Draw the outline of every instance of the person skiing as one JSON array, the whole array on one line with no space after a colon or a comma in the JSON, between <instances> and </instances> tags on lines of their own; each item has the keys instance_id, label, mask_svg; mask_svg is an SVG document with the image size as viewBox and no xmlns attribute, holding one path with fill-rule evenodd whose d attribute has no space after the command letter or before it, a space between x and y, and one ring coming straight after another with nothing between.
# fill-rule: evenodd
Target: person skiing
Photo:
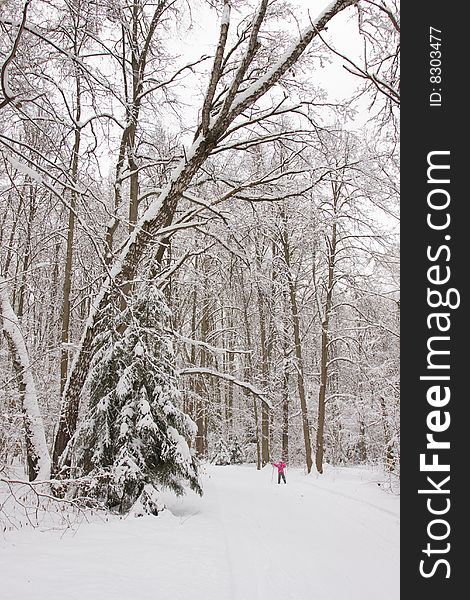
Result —
<instances>
[{"instance_id":1,"label":"person skiing","mask_svg":"<svg viewBox=\"0 0 470 600\"><path fill-rule=\"evenodd\" d=\"M287 465L283 462L282 461L278 463L272 463L272 466L277 468L278 470L278 484L282 483L281 482L281 477L283 481L286 485L286 479L284 471Z\"/></svg>"}]
</instances>

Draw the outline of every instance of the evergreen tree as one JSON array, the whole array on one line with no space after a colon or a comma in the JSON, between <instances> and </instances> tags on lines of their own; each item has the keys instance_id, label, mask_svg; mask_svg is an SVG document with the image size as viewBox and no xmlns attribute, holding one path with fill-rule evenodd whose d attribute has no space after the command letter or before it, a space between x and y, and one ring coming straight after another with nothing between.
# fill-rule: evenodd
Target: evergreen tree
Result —
<instances>
[{"instance_id":1,"label":"evergreen tree","mask_svg":"<svg viewBox=\"0 0 470 600\"><path fill-rule=\"evenodd\" d=\"M230 450L230 463L233 464L242 464L244 461L244 454L242 449L238 441L234 440L231 445Z\"/></svg>"},{"instance_id":2,"label":"evergreen tree","mask_svg":"<svg viewBox=\"0 0 470 600\"><path fill-rule=\"evenodd\" d=\"M89 476L91 483L87 488L87 493L103 501L111 509L127 512L136 502L148 512L158 513L158 504L154 490L164 487L172 490L178 495L183 495L185 483L198 493L202 493L197 477L197 464L188 447L187 439L195 434L195 426L192 420L179 409L180 395L177 384L171 335L167 328L170 312L160 291L149 282L139 286L125 313L117 319L109 319L109 328L95 340L94 356L87 384L89 392L89 407L87 415L75 437L72 450L73 464L78 474Z\"/></svg>"},{"instance_id":3,"label":"evergreen tree","mask_svg":"<svg viewBox=\"0 0 470 600\"><path fill-rule=\"evenodd\" d=\"M231 462L230 452L227 444L225 440L221 437L215 442L213 458L211 462L216 465L229 465Z\"/></svg>"},{"instance_id":4,"label":"evergreen tree","mask_svg":"<svg viewBox=\"0 0 470 600\"><path fill-rule=\"evenodd\" d=\"M214 444L214 450L211 462L214 464L219 465L242 464L244 461L244 453L238 441L236 440L228 442L221 436Z\"/></svg>"}]
</instances>

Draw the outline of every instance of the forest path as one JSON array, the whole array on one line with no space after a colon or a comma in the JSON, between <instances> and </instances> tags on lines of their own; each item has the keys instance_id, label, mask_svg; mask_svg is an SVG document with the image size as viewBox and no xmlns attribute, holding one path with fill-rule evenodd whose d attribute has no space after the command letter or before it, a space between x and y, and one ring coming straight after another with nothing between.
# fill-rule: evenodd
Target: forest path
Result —
<instances>
[{"instance_id":1,"label":"forest path","mask_svg":"<svg viewBox=\"0 0 470 600\"><path fill-rule=\"evenodd\" d=\"M168 495L165 500L169 510L157 517L129 518L82 525L75 533L60 534L56 531L25 531L10 533L0 540L0 575L2 600L301 600L399 600L399 498L379 488L372 472L366 469L331 469L323 476L306 476L299 470L287 470L287 485L277 484L269 466L259 473L253 466L225 467L209 466L203 476L205 494L202 499L192 494L178 500Z\"/></svg>"}]
</instances>

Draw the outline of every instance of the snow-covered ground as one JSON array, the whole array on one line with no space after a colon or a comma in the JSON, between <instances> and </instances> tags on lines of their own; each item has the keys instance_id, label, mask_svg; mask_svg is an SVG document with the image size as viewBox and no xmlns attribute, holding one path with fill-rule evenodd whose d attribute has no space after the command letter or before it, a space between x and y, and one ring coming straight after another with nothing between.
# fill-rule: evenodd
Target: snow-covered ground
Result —
<instances>
[{"instance_id":1,"label":"snow-covered ground","mask_svg":"<svg viewBox=\"0 0 470 600\"><path fill-rule=\"evenodd\" d=\"M299 470L287 470L287 485L272 482L270 466L259 472L252 466L210 467L202 477L205 493L202 499L191 493L183 498L165 497L168 509L157 517L127 518L93 522L67 531L28 529L6 532L0 538L0 596L2 600L376 600L399 600L399 498L378 486L379 474L370 470L352 468L328 469L324 476L306 475Z\"/></svg>"}]
</instances>

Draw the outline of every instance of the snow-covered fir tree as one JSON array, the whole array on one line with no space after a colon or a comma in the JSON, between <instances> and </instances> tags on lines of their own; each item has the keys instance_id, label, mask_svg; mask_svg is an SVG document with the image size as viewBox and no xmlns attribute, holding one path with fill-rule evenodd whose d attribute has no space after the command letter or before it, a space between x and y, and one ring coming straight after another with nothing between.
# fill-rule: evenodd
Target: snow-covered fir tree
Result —
<instances>
[{"instance_id":1,"label":"snow-covered fir tree","mask_svg":"<svg viewBox=\"0 0 470 600\"><path fill-rule=\"evenodd\" d=\"M230 460L231 464L242 464L244 461L244 454L242 449L238 440L234 440L231 445L230 448Z\"/></svg>"},{"instance_id":2,"label":"snow-covered fir tree","mask_svg":"<svg viewBox=\"0 0 470 600\"><path fill-rule=\"evenodd\" d=\"M241 464L244 462L244 453L238 441L236 440L228 442L221 436L214 444L214 449L211 461L214 464L218 465Z\"/></svg>"},{"instance_id":3,"label":"snow-covered fir tree","mask_svg":"<svg viewBox=\"0 0 470 600\"><path fill-rule=\"evenodd\" d=\"M215 442L213 456L211 462L216 465L229 465L231 462L230 450L229 449L226 441L221 437Z\"/></svg>"},{"instance_id":4,"label":"snow-covered fir tree","mask_svg":"<svg viewBox=\"0 0 470 600\"><path fill-rule=\"evenodd\" d=\"M202 493L197 476L197 463L190 451L187 440L196 433L194 422L178 408L180 397L177 383L171 334L168 329L170 313L162 294L152 283L146 282L137 287L127 309L119 318L103 317L109 319L109 328L95 340L95 353L87 384L89 395L89 410L75 437L72 449L72 461L78 475L87 476L91 482L86 491L112 509L127 512L136 502L148 512L158 513L157 492L163 487L171 489L178 495L183 495L185 484L198 493Z\"/></svg>"}]
</instances>

